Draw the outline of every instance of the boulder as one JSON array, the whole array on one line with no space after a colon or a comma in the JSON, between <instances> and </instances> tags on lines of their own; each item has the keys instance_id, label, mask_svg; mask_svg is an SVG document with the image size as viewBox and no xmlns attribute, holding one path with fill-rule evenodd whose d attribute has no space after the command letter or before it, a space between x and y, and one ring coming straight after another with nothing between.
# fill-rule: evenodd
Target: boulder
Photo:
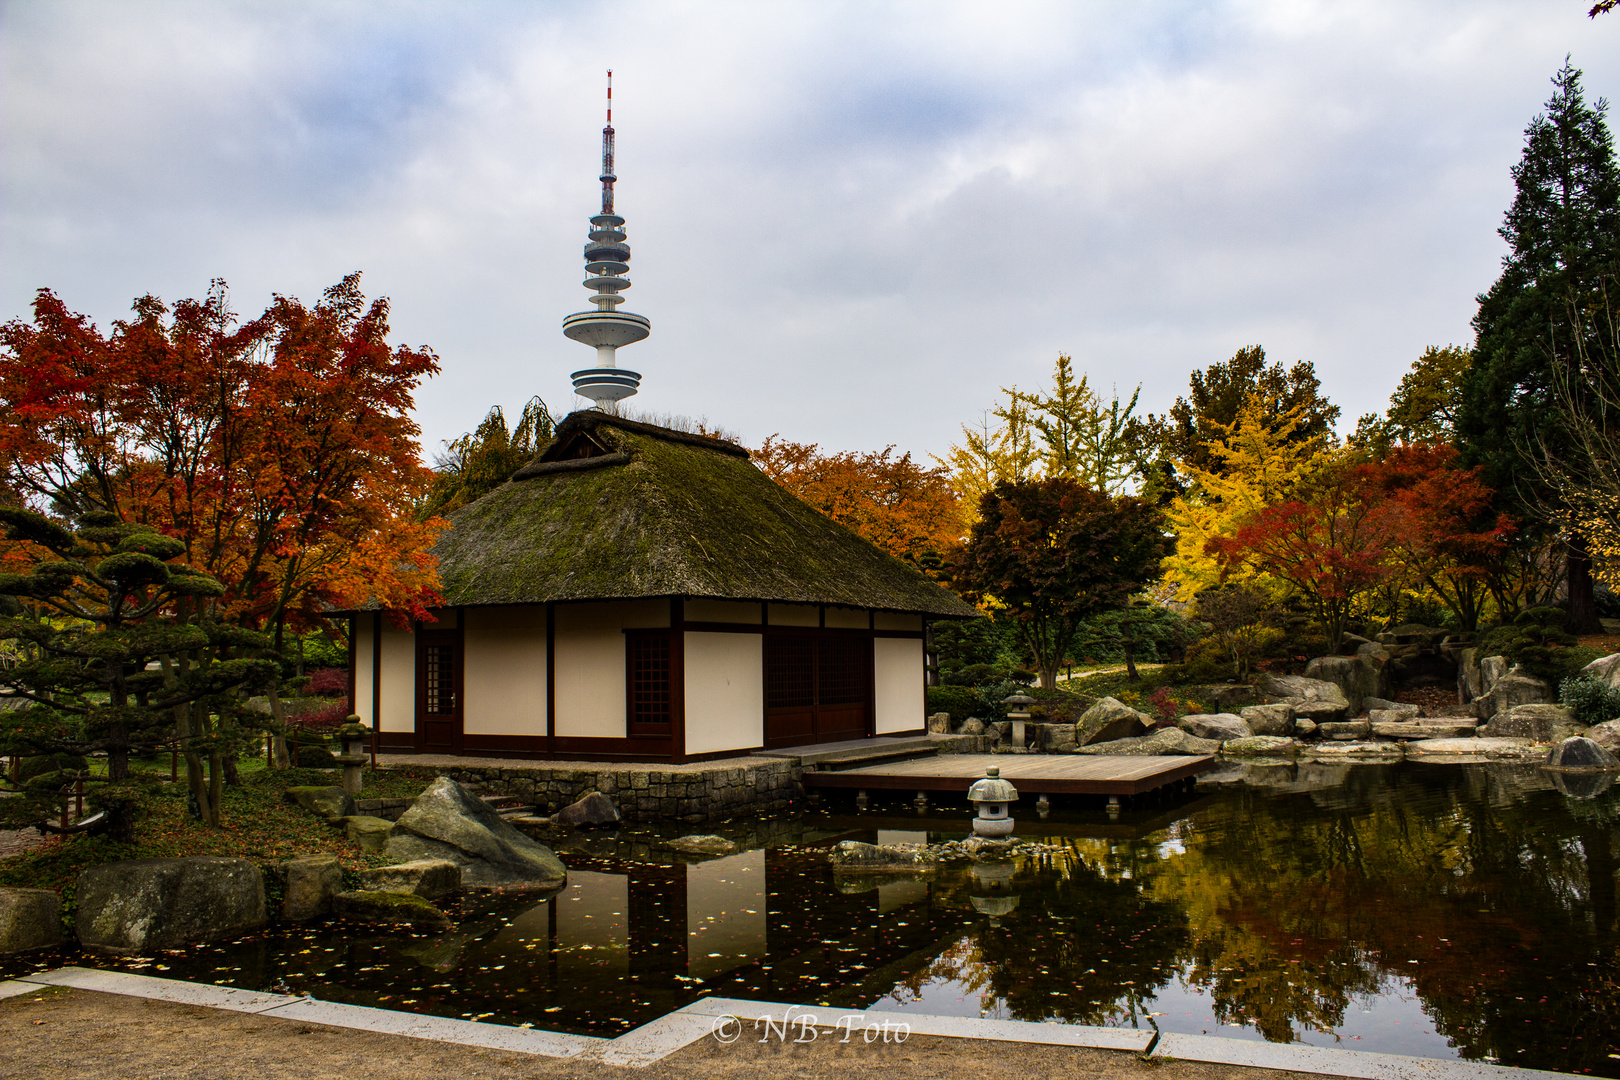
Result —
<instances>
[{"instance_id":1,"label":"boulder","mask_svg":"<svg viewBox=\"0 0 1620 1080\"><path fill-rule=\"evenodd\" d=\"M1364 657L1377 662L1386 662L1391 659L1391 653L1385 646L1377 642L1365 642L1357 647L1355 654L1358 657Z\"/></svg>"},{"instance_id":2,"label":"boulder","mask_svg":"<svg viewBox=\"0 0 1620 1080\"><path fill-rule=\"evenodd\" d=\"M1265 672L1260 678L1259 689L1273 700L1303 702L1331 702L1348 709L1349 702L1343 690L1336 683L1299 676L1281 676Z\"/></svg>"},{"instance_id":3,"label":"boulder","mask_svg":"<svg viewBox=\"0 0 1620 1080\"><path fill-rule=\"evenodd\" d=\"M1387 708L1370 708L1367 712L1368 721L1375 724L1413 720L1420 716L1422 710L1418 705L1400 704Z\"/></svg>"},{"instance_id":4,"label":"boulder","mask_svg":"<svg viewBox=\"0 0 1620 1080\"><path fill-rule=\"evenodd\" d=\"M1223 741L1228 739L1247 738L1254 734L1240 716L1229 713L1195 714L1182 717L1177 721L1177 727L1198 739Z\"/></svg>"},{"instance_id":5,"label":"boulder","mask_svg":"<svg viewBox=\"0 0 1620 1080\"><path fill-rule=\"evenodd\" d=\"M1293 705L1285 702L1244 707L1239 715L1256 736L1284 736L1292 732L1295 716Z\"/></svg>"},{"instance_id":6,"label":"boulder","mask_svg":"<svg viewBox=\"0 0 1620 1080\"><path fill-rule=\"evenodd\" d=\"M285 874L285 888L282 913L284 919L295 922L306 921L330 914L333 895L342 889L342 870L335 855L316 855L295 858L282 863Z\"/></svg>"},{"instance_id":7,"label":"boulder","mask_svg":"<svg viewBox=\"0 0 1620 1080\"><path fill-rule=\"evenodd\" d=\"M1153 728L1153 723L1149 717L1111 697L1104 697L1080 716L1074 726L1075 741L1081 746L1144 735Z\"/></svg>"},{"instance_id":8,"label":"boulder","mask_svg":"<svg viewBox=\"0 0 1620 1080\"><path fill-rule=\"evenodd\" d=\"M970 717L964 721L957 732L958 734L975 736L984 734L985 730L985 724L982 719Z\"/></svg>"},{"instance_id":9,"label":"boulder","mask_svg":"<svg viewBox=\"0 0 1620 1080\"><path fill-rule=\"evenodd\" d=\"M1584 735L1586 727L1575 720L1573 711L1566 706L1540 703L1516 705L1493 716L1490 722L1480 733L1489 737L1527 738L1539 743L1557 742L1574 735ZM1513 677L1508 675L1498 685L1498 689Z\"/></svg>"},{"instance_id":10,"label":"boulder","mask_svg":"<svg viewBox=\"0 0 1620 1080\"><path fill-rule=\"evenodd\" d=\"M1404 743L1407 758L1458 758L1504 760L1525 760L1542 756L1529 739L1511 738L1478 737L1435 739Z\"/></svg>"},{"instance_id":11,"label":"boulder","mask_svg":"<svg viewBox=\"0 0 1620 1080\"><path fill-rule=\"evenodd\" d=\"M409 893L430 901L454 894L461 889L462 877L461 869L456 863L442 859L420 859L393 865L362 870L358 875L364 891L396 893Z\"/></svg>"},{"instance_id":12,"label":"boulder","mask_svg":"<svg viewBox=\"0 0 1620 1080\"><path fill-rule=\"evenodd\" d=\"M1198 739L1178 728L1170 728L1156 731L1146 737L1117 740L1078 748L1077 753L1113 756L1213 755L1220 749L1221 743L1217 740Z\"/></svg>"},{"instance_id":13,"label":"boulder","mask_svg":"<svg viewBox=\"0 0 1620 1080\"><path fill-rule=\"evenodd\" d=\"M1325 656L1312 659L1305 669L1304 678L1334 684L1344 696L1350 716L1361 713L1363 698L1371 696L1381 696L1384 691L1384 665L1376 658L1365 656Z\"/></svg>"},{"instance_id":14,"label":"boulder","mask_svg":"<svg viewBox=\"0 0 1620 1080\"><path fill-rule=\"evenodd\" d=\"M548 888L561 886L566 880L566 869L553 852L504 821L488 804L448 778L439 777L396 822L385 852L399 862L425 858L445 858L461 866L463 886L525 885Z\"/></svg>"},{"instance_id":15,"label":"boulder","mask_svg":"<svg viewBox=\"0 0 1620 1080\"><path fill-rule=\"evenodd\" d=\"M926 721L928 734L950 734L950 716L948 712L939 712L928 716Z\"/></svg>"},{"instance_id":16,"label":"boulder","mask_svg":"<svg viewBox=\"0 0 1620 1080\"><path fill-rule=\"evenodd\" d=\"M62 940L60 898L54 891L22 888L0 888L0 956L59 946Z\"/></svg>"},{"instance_id":17,"label":"boulder","mask_svg":"<svg viewBox=\"0 0 1620 1080\"><path fill-rule=\"evenodd\" d=\"M691 835L669 841L665 846L681 853L705 855L724 855L734 853L737 849L736 844L726 838L714 835Z\"/></svg>"},{"instance_id":18,"label":"boulder","mask_svg":"<svg viewBox=\"0 0 1620 1080\"><path fill-rule=\"evenodd\" d=\"M386 849L388 840L394 829L394 822L379 817L363 815L352 815L344 819L344 827L347 838L368 853L383 853Z\"/></svg>"},{"instance_id":19,"label":"boulder","mask_svg":"<svg viewBox=\"0 0 1620 1080\"><path fill-rule=\"evenodd\" d=\"M1483 693L1482 676L1477 647L1460 648L1457 653L1458 675L1457 679L1459 704L1468 704Z\"/></svg>"},{"instance_id":20,"label":"boulder","mask_svg":"<svg viewBox=\"0 0 1620 1080\"><path fill-rule=\"evenodd\" d=\"M557 822L566 825L585 828L616 825L621 821L620 812L610 797L597 791L592 791L562 809L557 815Z\"/></svg>"},{"instance_id":21,"label":"boulder","mask_svg":"<svg viewBox=\"0 0 1620 1080\"><path fill-rule=\"evenodd\" d=\"M1464 718L1435 719L1388 721L1370 721L1372 734L1379 737L1406 740L1445 738L1467 738L1476 734L1478 721Z\"/></svg>"},{"instance_id":22,"label":"boulder","mask_svg":"<svg viewBox=\"0 0 1620 1080\"><path fill-rule=\"evenodd\" d=\"M1340 721L1319 724L1317 734L1322 738L1335 741L1345 741L1369 738L1372 733L1369 721Z\"/></svg>"},{"instance_id":23,"label":"boulder","mask_svg":"<svg viewBox=\"0 0 1620 1080\"><path fill-rule=\"evenodd\" d=\"M1348 708L1346 703L1326 700L1295 699L1290 702L1294 709L1296 723L1300 720L1308 720L1318 725L1342 721L1347 718Z\"/></svg>"},{"instance_id":24,"label":"boulder","mask_svg":"<svg viewBox=\"0 0 1620 1080\"><path fill-rule=\"evenodd\" d=\"M1221 711L1228 711L1234 708L1255 703L1256 699L1255 688L1245 683L1218 683L1185 687L1182 693L1189 699L1210 705Z\"/></svg>"},{"instance_id":25,"label":"boulder","mask_svg":"<svg viewBox=\"0 0 1620 1080\"><path fill-rule=\"evenodd\" d=\"M1620 769L1620 759L1591 739L1574 735L1563 740L1550 751L1544 764L1545 768L1567 770L1603 771Z\"/></svg>"},{"instance_id":26,"label":"boulder","mask_svg":"<svg viewBox=\"0 0 1620 1080\"><path fill-rule=\"evenodd\" d=\"M1611 687L1620 687L1620 653L1615 653L1595 660L1583 667L1581 673L1600 681Z\"/></svg>"},{"instance_id":27,"label":"boulder","mask_svg":"<svg viewBox=\"0 0 1620 1080\"><path fill-rule=\"evenodd\" d=\"M1591 727L1585 732L1586 737L1613 753L1620 753L1620 720L1611 720Z\"/></svg>"},{"instance_id":28,"label":"boulder","mask_svg":"<svg viewBox=\"0 0 1620 1080\"><path fill-rule=\"evenodd\" d=\"M1077 729L1074 724L1064 723L1062 724L1032 724L1028 725L1032 745L1044 748L1047 753L1072 753L1077 745Z\"/></svg>"},{"instance_id":29,"label":"boulder","mask_svg":"<svg viewBox=\"0 0 1620 1080\"><path fill-rule=\"evenodd\" d=\"M1403 744L1390 742L1346 741L1318 743L1311 748L1310 752L1314 757L1334 759L1347 758L1366 761L1398 761L1404 757Z\"/></svg>"},{"instance_id":30,"label":"boulder","mask_svg":"<svg viewBox=\"0 0 1620 1080\"><path fill-rule=\"evenodd\" d=\"M368 890L338 892L333 899L334 913L339 917L363 922L402 925L447 926L452 922L445 913L427 900L412 893Z\"/></svg>"},{"instance_id":31,"label":"boulder","mask_svg":"<svg viewBox=\"0 0 1620 1080\"><path fill-rule=\"evenodd\" d=\"M250 860L220 857L158 858L106 863L84 871L78 879L75 928L81 944L90 951L121 955L140 955L190 944L238 937L261 928L267 921L263 880L259 869Z\"/></svg>"},{"instance_id":32,"label":"boulder","mask_svg":"<svg viewBox=\"0 0 1620 1080\"><path fill-rule=\"evenodd\" d=\"M1258 735L1253 737L1231 739L1221 744L1220 752L1224 757L1293 756L1298 750L1298 743L1292 738L1264 735Z\"/></svg>"},{"instance_id":33,"label":"boulder","mask_svg":"<svg viewBox=\"0 0 1620 1080\"><path fill-rule=\"evenodd\" d=\"M1294 723L1294 730L1297 735L1303 737L1311 737L1315 735L1318 729L1318 724L1313 720L1306 718L1297 718Z\"/></svg>"},{"instance_id":34,"label":"boulder","mask_svg":"<svg viewBox=\"0 0 1620 1080\"><path fill-rule=\"evenodd\" d=\"M346 793L340 785L326 786L308 786L288 788L283 795L287 800L314 814L329 824L340 824L344 818L357 814L357 809L353 797Z\"/></svg>"}]
</instances>

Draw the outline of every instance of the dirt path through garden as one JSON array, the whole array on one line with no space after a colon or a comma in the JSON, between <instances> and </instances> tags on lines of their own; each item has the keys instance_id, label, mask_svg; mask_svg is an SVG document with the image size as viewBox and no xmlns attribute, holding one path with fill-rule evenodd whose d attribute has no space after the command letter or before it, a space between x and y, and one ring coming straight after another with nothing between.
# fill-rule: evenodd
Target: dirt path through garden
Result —
<instances>
[{"instance_id":1,"label":"dirt path through garden","mask_svg":"<svg viewBox=\"0 0 1620 1080\"><path fill-rule=\"evenodd\" d=\"M916 1036L899 1045L819 1042L806 1045L779 1045L740 1041L726 1047L706 1038L643 1070L557 1060L119 996L55 988L0 1002L0 1076L92 1080L406 1080L621 1077L630 1080L750 1080L837 1076L844 1080L935 1080L940 1077L982 1075L1034 1078L1079 1076L1112 1080L1307 1080L1302 1074L1178 1061L1149 1064L1128 1053Z\"/></svg>"}]
</instances>

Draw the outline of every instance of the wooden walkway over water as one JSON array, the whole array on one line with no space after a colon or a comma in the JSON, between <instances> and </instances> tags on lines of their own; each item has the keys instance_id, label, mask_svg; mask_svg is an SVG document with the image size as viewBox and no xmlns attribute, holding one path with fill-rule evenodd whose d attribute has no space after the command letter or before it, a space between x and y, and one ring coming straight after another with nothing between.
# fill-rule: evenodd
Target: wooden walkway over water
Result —
<instances>
[{"instance_id":1,"label":"wooden walkway over water","mask_svg":"<svg viewBox=\"0 0 1620 1080\"><path fill-rule=\"evenodd\" d=\"M1187 781L1210 769L1216 760L1209 756L1154 756L948 754L832 771L805 771L802 781L807 788L965 792L993 766L1024 795L1049 794L1135 796Z\"/></svg>"}]
</instances>

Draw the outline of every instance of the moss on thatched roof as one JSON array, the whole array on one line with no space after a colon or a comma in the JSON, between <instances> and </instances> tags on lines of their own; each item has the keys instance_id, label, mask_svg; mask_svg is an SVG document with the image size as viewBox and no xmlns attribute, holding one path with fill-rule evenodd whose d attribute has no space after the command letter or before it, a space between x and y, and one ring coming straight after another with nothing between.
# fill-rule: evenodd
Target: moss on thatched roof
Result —
<instances>
[{"instance_id":1,"label":"moss on thatched roof","mask_svg":"<svg viewBox=\"0 0 1620 1080\"><path fill-rule=\"evenodd\" d=\"M768 478L733 444L590 412L573 414L560 425L554 442L509 482L453 514L435 549L446 604L485 605L666 596L834 604L965 618L978 612L917 570L812 509Z\"/></svg>"}]
</instances>

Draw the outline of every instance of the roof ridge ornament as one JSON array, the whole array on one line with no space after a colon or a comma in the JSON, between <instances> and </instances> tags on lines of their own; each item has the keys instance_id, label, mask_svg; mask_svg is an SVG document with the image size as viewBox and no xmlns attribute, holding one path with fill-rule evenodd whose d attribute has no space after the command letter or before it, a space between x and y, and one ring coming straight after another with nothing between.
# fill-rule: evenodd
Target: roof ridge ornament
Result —
<instances>
[{"instance_id":1,"label":"roof ridge ornament","mask_svg":"<svg viewBox=\"0 0 1620 1080\"><path fill-rule=\"evenodd\" d=\"M607 74L607 121L603 131L601 181L602 187L601 213L590 218L589 240L584 249L585 269L590 275L582 284L594 292L590 299L597 309L568 315L563 322L563 333L569 338L597 349L597 366L572 372L575 394L591 399L599 409L613 413L618 402L639 392L640 373L617 367L615 357L617 348L645 339L650 333L650 320L641 315L617 310L624 298L618 294L632 285L626 277L631 251L625 240L624 219L614 211L615 155L615 133L612 122L611 68Z\"/></svg>"}]
</instances>

